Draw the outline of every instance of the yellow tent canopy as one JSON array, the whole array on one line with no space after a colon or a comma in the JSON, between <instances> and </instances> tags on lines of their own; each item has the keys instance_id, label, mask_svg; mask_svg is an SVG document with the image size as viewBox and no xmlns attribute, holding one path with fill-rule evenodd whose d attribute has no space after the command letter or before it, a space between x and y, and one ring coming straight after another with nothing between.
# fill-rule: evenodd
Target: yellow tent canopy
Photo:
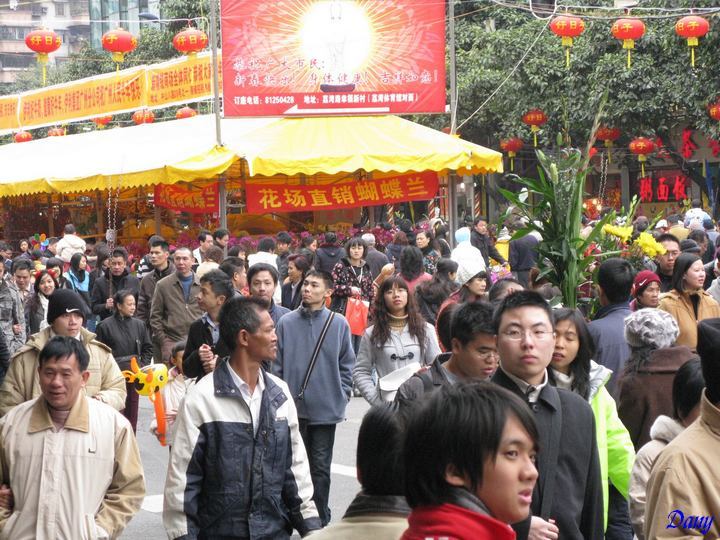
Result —
<instances>
[{"instance_id":1,"label":"yellow tent canopy","mask_svg":"<svg viewBox=\"0 0 720 540\"><path fill-rule=\"evenodd\" d=\"M254 118L221 120L223 147L216 146L214 117L206 115L188 119L84 133L0 146L0 196L8 196L55 192L70 193L121 186L125 188L211 178L225 172L237 161L245 159L250 176L303 175L350 173L360 170L385 172L436 171L455 170L462 174L502 171L502 154L395 116L308 118Z\"/></svg>"}]
</instances>

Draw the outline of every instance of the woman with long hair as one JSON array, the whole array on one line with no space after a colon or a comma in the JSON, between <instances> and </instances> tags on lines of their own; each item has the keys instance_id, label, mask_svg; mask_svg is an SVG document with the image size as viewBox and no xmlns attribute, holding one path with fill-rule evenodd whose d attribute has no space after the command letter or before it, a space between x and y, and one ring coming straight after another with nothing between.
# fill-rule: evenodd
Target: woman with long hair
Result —
<instances>
[{"instance_id":1,"label":"woman with long hair","mask_svg":"<svg viewBox=\"0 0 720 540\"><path fill-rule=\"evenodd\" d=\"M436 271L431 280L420 284L415 290L416 299L423 318L429 323L433 325L435 324L441 306L458 287L455 281L458 265L456 262L450 259L442 258L438 260Z\"/></svg>"},{"instance_id":2,"label":"woman with long hair","mask_svg":"<svg viewBox=\"0 0 720 540\"><path fill-rule=\"evenodd\" d=\"M370 404L383 402L379 392L372 375L374 369L379 379L410 363L417 362L423 365L430 365L440 352L434 328L423 319L407 284L401 277L393 276L385 280L378 290L374 305L374 324L367 329L362 337L353 374L354 384Z\"/></svg>"},{"instance_id":3,"label":"woman with long hair","mask_svg":"<svg viewBox=\"0 0 720 540\"><path fill-rule=\"evenodd\" d=\"M615 402L605 387L613 372L591 360L595 350L595 343L581 313L575 309L562 308L554 311L556 341L548 376L549 382L558 387L575 392L590 403L595 418L596 434L602 479L606 529L608 522L608 506L610 494L608 482L627 500L631 473L635 455L630 435L618 416ZM629 529L629 523L624 524Z\"/></svg>"},{"instance_id":4,"label":"woman with long hair","mask_svg":"<svg viewBox=\"0 0 720 540\"><path fill-rule=\"evenodd\" d=\"M42 270L35 273L35 277L34 288L35 294L31 297L26 306L25 318L28 331L28 337L48 327L47 317L49 298L52 293L58 288L58 283L53 271Z\"/></svg>"},{"instance_id":5,"label":"woman with long hair","mask_svg":"<svg viewBox=\"0 0 720 540\"><path fill-rule=\"evenodd\" d=\"M305 275L311 268L309 262L305 256L298 254L293 254L288 257L288 276L282 286L281 297L281 305L291 310L297 309L302 304L302 285Z\"/></svg>"},{"instance_id":6,"label":"woman with long hair","mask_svg":"<svg viewBox=\"0 0 720 540\"><path fill-rule=\"evenodd\" d=\"M403 248L409 245L409 242L406 233L402 231L398 231L394 236L392 242L386 246L386 255L390 263L394 265L396 272L400 272L401 263L400 261Z\"/></svg>"},{"instance_id":7,"label":"woman with long hair","mask_svg":"<svg viewBox=\"0 0 720 540\"><path fill-rule=\"evenodd\" d=\"M433 277L425 271L422 251L418 248L414 246L406 246L402 251L400 261L400 269L399 274L406 282L411 294L413 294L416 286L429 280Z\"/></svg>"},{"instance_id":8,"label":"woman with long hair","mask_svg":"<svg viewBox=\"0 0 720 540\"><path fill-rule=\"evenodd\" d=\"M441 257L450 258L451 254L451 249L449 244L447 240L448 230L448 226L440 221L435 223L434 230L435 238Z\"/></svg>"},{"instance_id":9,"label":"woman with long hair","mask_svg":"<svg viewBox=\"0 0 720 540\"><path fill-rule=\"evenodd\" d=\"M65 276L65 288L73 290L79 294L87 306L86 319L91 315L91 299L90 301L91 285L90 272L88 268L86 255L81 253L76 253L71 256L70 266Z\"/></svg>"},{"instance_id":10,"label":"woman with long hair","mask_svg":"<svg viewBox=\"0 0 720 540\"><path fill-rule=\"evenodd\" d=\"M421 251L423 255L423 264L425 272L431 275L435 274L437 262L440 257L432 233L428 230L421 230L416 235L416 245Z\"/></svg>"},{"instance_id":11,"label":"woman with long hair","mask_svg":"<svg viewBox=\"0 0 720 540\"><path fill-rule=\"evenodd\" d=\"M679 330L676 345L685 345L694 350L697 344L697 323L703 319L720 317L720 304L709 294L703 288L706 276L702 259L697 255L690 253L681 253L675 261L671 284L672 288L660 301L659 308L671 314L678 324Z\"/></svg>"}]
</instances>

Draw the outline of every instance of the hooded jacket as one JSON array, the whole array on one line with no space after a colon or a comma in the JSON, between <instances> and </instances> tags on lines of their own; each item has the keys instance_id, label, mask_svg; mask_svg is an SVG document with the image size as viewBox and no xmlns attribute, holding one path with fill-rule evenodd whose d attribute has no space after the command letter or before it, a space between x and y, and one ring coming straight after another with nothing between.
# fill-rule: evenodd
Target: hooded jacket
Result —
<instances>
[{"instance_id":1,"label":"hooded jacket","mask_svg":"<svg viewBox=\"0 0 720 540\"><path fill-rule=\"evenodd\" d=\"M332 244L323 244L315 251L315 267L319 270L331 274L335 266L340 260L342 258L346 256L344 248L340 246Z\"/></svg>"},{"instance_id":2,"label":"hooded jacket","mask_svg":"<svg viewBox=\"0 0 720 540\"><path fill-rule=\"evenodd\" d=\"M0 416L4 415L16 405L37 397L41 394L38 378L38 361L39 353L53 335L51 326L30 337L26 345L21 348L12 359L10 367L0 389ZM81 327L79 338L86 348L90 356L88 368L90 375L85 387L85 394L90 397L96 397L119 411L125 408L126 392L125 380L109 348L95 339L96 335Z\"/></svg>"},{"instance_id":3,"label":"hooded jacket","mask_svg":"<svg viewBox=\"0 0 720 540\"><path fill-rule=\"evenodd\" d=\"M629 507L631 523L638 540L645 540L644 531L646 494L648 481L653 467L662 450L684 430L684 426L678 421L668 416L660 415L653 424L650 431L651 440L638 451L631 475L629 495Z\"/></svg>"},{"instance_id":4,"label":"hooded jacket","mask_svg":"<svg viewBox=\"0 0 720 540\"><path fill-rule=\"evenodd\" d=\"M57 256L65 262L69 263L72 256L76 253L84 253L86 249L86 242L78 236L74 234L65 234L56 244L56 250Z\"/></svg>"}]
</instances>

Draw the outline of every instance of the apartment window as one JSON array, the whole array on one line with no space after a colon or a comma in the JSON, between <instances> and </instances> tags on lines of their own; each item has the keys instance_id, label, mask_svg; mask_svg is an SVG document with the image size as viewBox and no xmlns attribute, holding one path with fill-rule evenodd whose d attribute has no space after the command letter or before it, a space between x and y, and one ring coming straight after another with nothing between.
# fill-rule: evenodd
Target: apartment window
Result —
<instances>
[{"instance_id":1,"label":"apartment window","mask_svg":"<svg viewBox=\"0 0 720 540\"><path fill-rule=\"evenodd\" d=\"M66 4L62 3L55 3L55 12L56 16L65 16L66 14Z\"/></svg>"}]
</instances>

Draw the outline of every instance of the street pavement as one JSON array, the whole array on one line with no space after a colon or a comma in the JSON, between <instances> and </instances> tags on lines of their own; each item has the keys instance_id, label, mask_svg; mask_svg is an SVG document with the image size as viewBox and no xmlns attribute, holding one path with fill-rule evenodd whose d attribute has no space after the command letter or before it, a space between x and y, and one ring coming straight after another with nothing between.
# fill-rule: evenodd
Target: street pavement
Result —
<instances>
[{"instance_id":1,"label":"street pavement","mask_svg":"<svg viewBox=\"0 0 720 540\"><path fill-rule=\"evenodd\" d=\"M167 447L161 447L155 436L149 432L149 426L154 416L154 411L148 398L141 397L137 434L145 475L146 495L142 508L131 521L120 538L126 539L159 540L167 538L162 523L162 497L169 453ZM363 416L369 407L362 397L352 397L346 412L347 420L337 426L332 469L330 503L333 522L340 520L359 488L355 473L355 455L358 430Z\"/></svg>"}]
</instances>

